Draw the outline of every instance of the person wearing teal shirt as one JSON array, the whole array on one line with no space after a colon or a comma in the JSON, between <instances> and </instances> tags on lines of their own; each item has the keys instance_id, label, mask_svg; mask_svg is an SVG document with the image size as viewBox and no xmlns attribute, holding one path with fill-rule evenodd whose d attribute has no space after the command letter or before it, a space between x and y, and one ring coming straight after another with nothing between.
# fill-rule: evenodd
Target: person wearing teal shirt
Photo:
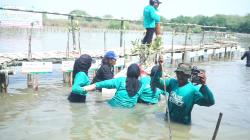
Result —
<instances>
[{"instance_id":1,"label":"person wearing teal shirt","mask_svg":"<svg viewBox=\"0 0 250 140\"><path fill-rule=\"evenodd\" d=\"M158 75L158 77L154 79L154 84L161 89L164 89L164 85L169 92L169 98L168 103L170 118L173 121L185 124L190 124L191 122L191 112L195 103L201 106L210 106L214 104L215 103L214 98L212 93L206 84L206 76L204 72L200 72L199 76L200 78L201 83L201 87L193 85L192 83L187 80L190 78L192 66L186 63L180 63L175 71L176 73L177 79L171 78L164 80L160 79ZM160 61L160 65L159 72L162 73L162 64L163 62L161 58ZM168 112L166 110L166 116Z\"/></svg>"},{"instance_id":2,"label":"person wearing teal shirt","mask_svg":"<svg viewBox=\"0 0 250 140\"><path fill-rule=\"evenodd\" d=\"M150 76L145 76L141 77L140 82L141 80L141 82L144 86L144 88L142 94L139 96L138 103L153 104L155 104L159 102L160 98L161 93L163 95L164 95L164 91L159 89L158 87L157 89L153 83L153 80L152 79L157 76L158 75L156 75L159 68L158 67L160 66L154 66L151 70Z\"/></svg>"},{"instance_id":3,"label":"person wearing teal shirt","mask_svg":"<svg viewBox=\"0 0 250 140\"><path fill-rule=\"evenodd\" d=\"M92 60L91 56L90 56L87 54L83 54L77 59L75 61L73 69L73 82L72 91L68 97L68 100L71 102L85 102L86 100L86 91L84 91L83 92L82 87L90 84L90 81L88 75L88 71L91 66Z\"/></svg>"},{"instance_id":4,"label":"person wearing teal shirt","mask_svg":"<svg viewBox=\"0 0 250 140\"><path fill-rule=\"evenodd\" d=\"M131 108L135 106L137 102L138 98L141 94L143 90L143 86L139 80L138 79L140 75L140 69L138 65L136 64L131 64L128 68L127 73L127 77L123 77L107 80L100 82L98 82L88 86L84 86L82 90L85 91L92 91L96 89L97 88L101 88L116 89L116 92L113 98L108 101L109 104L114 107Z\"/></svg>"},{"instance_id":5,"label":"person wearing teal shirt","mask_svg":"<svg viewBox=\"0 0 250 140\"><path fill-rule=\"evenodd\" d=\"M146 33L142 41L142 44L147 44L147 45L151 44L152 40L155 30L156 24L160 22L160 16L158 14L158 9L160 3L162 3L158 0L150 0L149 3L149 5L145 7L143 12L144 22L144 28L146 29Z\"/></svg>"}]
</instances>

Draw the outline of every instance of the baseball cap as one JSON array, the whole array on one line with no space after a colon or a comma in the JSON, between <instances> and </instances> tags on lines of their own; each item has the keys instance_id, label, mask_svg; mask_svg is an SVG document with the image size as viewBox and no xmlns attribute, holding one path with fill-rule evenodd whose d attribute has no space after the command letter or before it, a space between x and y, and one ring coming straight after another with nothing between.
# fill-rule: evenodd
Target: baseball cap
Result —
<instances>
[{"instance_id":1,"label":"baseball cap","mask_svg":"<svg viewBox=\"0 0 250 140\"><path fill-rule=\"evenodd\" d=\"M106 54L104 56L104 57L112 59L117 60L117 56L114 51L110 51L106 52Z\"/></svg>"},{"instance_id":2,"label":"baseball cap","mask_svg":"<svg viewBox=\"0 0 250 140\"><path fill-rule=\"evenodd\" d=\"M192 67L190 64L186 63L179 63L177 69L176 68L175 72L183 72L184 74L191 75Z\"/></svg>"}]
</instances>

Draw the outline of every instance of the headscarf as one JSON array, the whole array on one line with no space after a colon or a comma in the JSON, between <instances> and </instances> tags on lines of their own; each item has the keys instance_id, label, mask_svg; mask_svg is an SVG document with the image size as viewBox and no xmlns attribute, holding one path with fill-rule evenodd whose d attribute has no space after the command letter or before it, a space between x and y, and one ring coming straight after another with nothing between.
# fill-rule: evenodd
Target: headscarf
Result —
<instances>
[{"instance_id":1,"label":"headscarf","mask_svg":"<svg viewBox=\"0 0 250 140\"><path fill-rule=\"evenodd\" d=\"M88 71L91 66L92 60L91 56L87 54L85 54L81 55L77 60L76 58L73 69L73 82L74 84L74 79L76 74L79 72L85 72L86 75L88 75Z\"/></svg>"},{"instance_id":2,"label":"headscarf","mask_svg":"<svg viewBox=\"0 0 250 140\"><path fill-rule=\"evenodd\" d=\"M139 80L138 79L139 75L140 77L140 69L138 65L136 64L132 64L128 67L127 74L126 85L126 89L128 93L129 96L132 97L137 93L141 86L141 84Z\"/></svg>"}]
</instances>

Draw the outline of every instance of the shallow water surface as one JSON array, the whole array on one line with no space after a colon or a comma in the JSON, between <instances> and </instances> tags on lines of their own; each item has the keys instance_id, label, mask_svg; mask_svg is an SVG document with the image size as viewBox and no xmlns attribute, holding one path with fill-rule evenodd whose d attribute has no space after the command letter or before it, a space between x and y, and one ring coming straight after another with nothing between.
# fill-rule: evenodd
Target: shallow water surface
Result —
<instances>
[{"instance_id":1,"label":"shallow water surface","mask_svg":"<svg viewBox=\"0 0 250 140\"><path fill-rule=\"evenodd\" d=\"M54 72L49 74L39 75L39 90L35 91L26 87L26 75L18 73L10 77L9 94L0 94L0 140L31 140L35 139L39 140L50 139L56 140L69 139L75 140L82 139L135 139L158 140L166 140L169 136L168 124L164 119L166 106L164 96L158 105L146 105L138 104L134 109L119 109L110 107L106 102L110 97L101 95L100 93L94 93L89 95L85 104L68 103L67 97L70 91L70 87L62 83L62 74L60 71L60 67L56 65ZM218 118L219 112L223 113L222 121L218 132L217 139L223 140L234 139L248 140L250 137L249 131L250 127L250 112L248 107L250 106L250 69L244 66L245 62L239 60L227 62L207 62L199 65L199 67L206 69L208 80L208 85L214 93L216 104L211 107L201 107L195 104L192 114L192 125L188 126L174 123L171 123L172 132L174 140L198 140L211 139ZM173 70L169 69L170 73Z\"/></svg>"}]
</instances>

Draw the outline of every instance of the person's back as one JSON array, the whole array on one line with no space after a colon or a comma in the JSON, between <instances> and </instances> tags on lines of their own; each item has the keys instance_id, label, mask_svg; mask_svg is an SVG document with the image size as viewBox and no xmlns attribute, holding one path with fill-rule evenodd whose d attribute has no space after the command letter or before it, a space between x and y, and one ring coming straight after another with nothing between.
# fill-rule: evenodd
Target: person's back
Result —
<instances>
[{"instance_id":1,"label":"person's back","mask_svg":"<svg viewBox=\"0 0 250 140\"><path fill-rule=\"evenodd\" d=\"M156 9L151 5L149 5L145 7L144 10L143 14L144 16L144 28L155 28L156 25L155 24L160 21L160 16L156 14L157 10L158 9Z\"/></svg>"},{"instance_id":2,"label":"person's back","mask_svg":"<svg viewBox=\"0 0 250 140\"><path fill-rule=\"evenodd\" d=\"M152 85L151 84L151 77L149 76L145 76L140 79L140 80L142 84L143 85L144 85L143 91L141 95L139 96L138 103L153 104L154 104L158 103L160 99L160 95L165 93L163 92L165 91L158 89L160 88L157 88Z\"/></svg>"},{"instance_id":3,"label":"person's back","mask_svg":"<svg viewBox=\"0 0 250 140\"><path fill-rule=\"evenodd\" d=\"M151 69L150 76L145 76L141 77L140 82L141 80L142 85L144 85L144 87L143 91L138 100L138 103L153 104L154 104L158 103L160 99L160 95L163 94L164 96L164 91L159 89L158 87L157 89L153 82L153 79L157 77L160 73L159 70L158 72L159 66L157 65L155 66Z\"/></svg>"},{"instance_id":4,"label":"person's back","mask_svg":"<svg viewBox=\"0 0 250 140\"><path fill-rule=\"evenodd\" d=\"M91 56L87 55L88 54L84 54L79 57L79 58L75 60L73 71L73 83L72 90L69 96L68 95L68 100L71 102L85 102L86 98L86 91L84 91L83 92L82 87L90 84L90 81L88 75L88 71L91 65L92 61L92 60Z\"/></svg>"},{"instance_id":5,"label":"person's back","mask_svg":"<svg viewBox=\"0 0 250 140\"><path fill-rule=\"evenodd\" d=\"M246 65L248 67L250 67L250 48L249 46L249 50L245 52L241 58L242 61L245 57L247 58Z\"/></svg>"},{"instance_id":6,"label":"person's back","mask_svg":"<svg viewBox=\"0 0 250 140\"><path fill-rule=\"evenodd\" d=\"M121 77L117 78L103 81L101 82L97 82L96 84L96 88L104 87L109 89L113 89L115 88L117 90L113 98L108 101L109 104L114 107L118 107L131 108L135 106L137 102L138 98L141 94L142 92L142 88L144 87L140 87L140 88L136 93L134 96L129 96L128 92L126 88L126 82L127 78L125 77Z\"/></svg>"}]
</instances>

